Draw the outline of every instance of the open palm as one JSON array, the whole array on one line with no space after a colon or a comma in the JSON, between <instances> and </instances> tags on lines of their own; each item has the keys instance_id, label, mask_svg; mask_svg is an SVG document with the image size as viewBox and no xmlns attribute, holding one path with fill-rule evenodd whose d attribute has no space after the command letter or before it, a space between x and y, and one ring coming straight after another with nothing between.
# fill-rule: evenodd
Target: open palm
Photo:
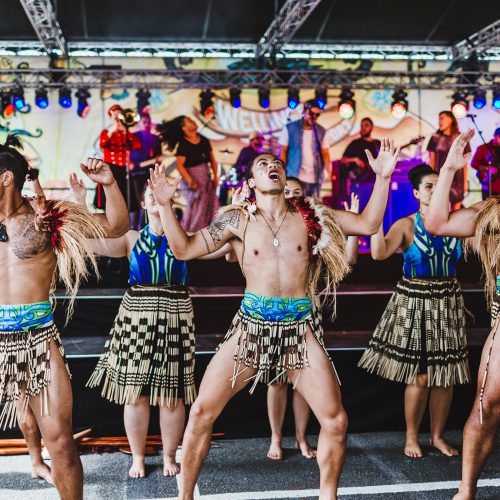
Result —
<instances>
[{"instance_id":1,"label":"open palm","mask_svg":"<svg viewBox=\"0 0 500 500\"><path fill-rule=\"evenodd\" d=\"M69 177L70 193L71 197L79 204L86 205L86 194L87 190L82 180L79 180L75 172L72 172Z\"/></svg>"},{"instance_id":2,"label":"open palm","mask_svg":"<svg viewBox=\"0 0 500 500\"><path fill-rule=\"evenodd\" d=\"M94 158L88 158L86 164L81 163L81 169L84 174L90 179L95 182L104 185L111 185L114 181L113 174L109 165L100 159Z\"/></svg>"},{"instance_id":3,"label":"open palm","mask_svg":"<svg viewBox=\"0 0 500 500\"><path fill-rule=\"evenodd\" d=\"M179 176L175 181L171 182L166 176L166 170L164 165L156 165L154 169L150 169L150 179L148 180L148 184L151 189L156 200L161 205L167 205L174 198L181 179Z\"/></svg>"},{"instance_id":4,"label":"open palm","mask_svg":"<svg viewBox=\"0 0 500 500\"><path fill-rule=\"evenodd\" d=\"M384 178L390 178L395 169L399 156L400 148L395 148L393 139L382 138L381 148L376 158L374 158L369 150L365 150L369 163L374 173Z\"/></svg>"},{"instance_id":5,"label":"open palm","mask_svg":"<svg viewBox=\"0 0 500 500\"><path fill-rule=\"evenodd\" d=\"M453 142L451 146L444 164L443 167L445 167L455 171L463 169L469 160L471 155L470 153L464 153L466 147L469 142L474 135L474 130L470 129L465 132L460 134Z\"/></svg>"}]
</instances>

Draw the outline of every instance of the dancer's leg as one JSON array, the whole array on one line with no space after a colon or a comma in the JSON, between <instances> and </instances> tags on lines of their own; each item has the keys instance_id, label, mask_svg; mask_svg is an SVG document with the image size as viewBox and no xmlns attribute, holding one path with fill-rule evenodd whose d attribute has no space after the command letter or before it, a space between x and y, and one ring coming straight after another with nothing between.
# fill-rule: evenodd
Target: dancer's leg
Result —
<instances>
[{"instance_id":1,"label":"dancer's leg","mask_svg":"<svg viewBox=\"0 0 500 500\"><path fill-rule=\"evenodd\" d=\"M458 450L445 441L443 437L446 421L447 420L453 397L453 386L445 388L441 387L433 387L430 392L429 406L430 416L431 438L430 445L448 456L458 456L459 454Z\"/></svg>"},{"instance_id":2,"label":"dancer's leg","mask_svg":"<svg viewBox=\"0 0 500 500\"><path fill-rule=\"evenodd\" d=\"M41 410L42 406L41 395L31 397L29 403L40 429L43 439L51 457L52 470L51 474L61 500L81 500L83 496L83 472L81 463L73 436L72 423L72 410L73 400L70 380L62 357L53 339L50 340L50 359L51 381L47 389L50 408L50 415L42 417Z\"/></svg>"},{"instance_id":3,"label":"dancer's leg","mask_svg":"<svg viewBox=\"0 0 500 500\"><path fill-rule=\"evenodd\" d=\"M310 446L307 440L306 435L310 412L309 406L303 396L298 392L294 390L293 399L293 409L295 424L295 429L296 445L304 457L309 458L314 458L316 455L316 450Z\"/></svg>"},{"instance_id":4,"label":"dancer's leg","mask_svg":"<svg viewBox=\"0 0 500 500\"><path fill-rule=\"evenodd\" d=\"M148 396L140 396L138 400L135 404L127 404L124 408L124 423L127 436L132 453L133 459L132 465L129 471L130 478L145 478L145 449L150 417L150 402Z\"/></svg>"},{"instance_id":5,"label":"dancer's leg","mask_svg":"<svg viewBox=\"0 0 500 500\"><path fill-rule=\"evenodd\" d=\"M198 396L191 409L188 422L183 441L183 457L181 467L181 481L179 499L186 500L192 500L195 487L202 465L208 453L213 423L233 396L247 385L247 378L253 376L256 370L248 369L238 376L233 386L230 381L233 374L234 361L233 357L238 341L238 336L236 332L220 349L212 359L202 380Z\"/></svg>"},{"instance_id":6,"label":"dancer's leg","mask_svg":"<svg viewBox=\"0 0 500 500\"><path fill-rule=\"evenodd\" d=\"M185 422L185 408L183 399L179 399L176 405L171 407L165 406L160 406L160 425L163 449L164 476L174 476L180 472L180 468L175 459L176 450L181 441Z\"/></svg>"},{"instance_id":7,"label":"dancer's leg","mask_svg":"<svg viewBox=\"0 0 500 500\"><path fill-rule=\"evenodd\" d=\"M287 400L288 384L284 383L273 383L268 387L267 400L268 415L272 434L270 447L268 452L267 457L274 460L280 460L283 458L282 441L282 431L286 409Z\"/></svg>"},{"instance_id":8,"label":"dancer's leg","mask_svg":"<svg viewBox=\"0 0 500 500\"><path fill-rule=\"evenodd\" d=\"M318 443L317 458L320 469L320 500L336 500L338 484L345 457L347 428L348 422L347 415L342 405L339 385L329 358L312 333L308 331L306 336L308 356L310 365L299 371L293 371L289 373L290 379L296 382L296 389L303 395L319 422L321 427Z\"/></svg>"},{"instance_id":9,"label":"dancer's leg","mask_svg":"<svg viewBox=\"0 0 500 500\"><path fill-rule=\"evenodd\" d=\"M53 485L50 468L47 466L42 457L41 435L34 413L28 405L24 418L19 420L18 424L26 443L32 465L31 477L35 479L43 479ZM18 415L22 415L23 406L21 398L18 408Z\"/></svg>"},{"instance_id":10,"label":"dancer's leg","mask_svg":"<svg viewBox=\"0 0 500 500\"><path fill-rule=\"evenodd\" d=\"M496 326L497 332L494 340L485 388L483 396L483 422L480 421L480 408L479 399L489 351L495 328L491 332L483 349L479 371L477 391L472 410L464 429L463 444L462 479L459 490L453 500L471 500L475 498L477 481L487 459L493 450L500 421L500 320L497 320Z\"/></svg>"},{"instance_id":11,"label":"dancer's leg","mask_svg":"<svg viewBox=\"0 0 500 500\"><path fill-rule=\"evenodd\" d=\"M420 373L412 384L408 384L405 390L405 409L406 431L406 439L404 451L405 455L412 458L421 458L423 455L418 439L418 434L422 419L426 409L429 392L427 385L427 375Z\"/></svg>"}]
</instances>

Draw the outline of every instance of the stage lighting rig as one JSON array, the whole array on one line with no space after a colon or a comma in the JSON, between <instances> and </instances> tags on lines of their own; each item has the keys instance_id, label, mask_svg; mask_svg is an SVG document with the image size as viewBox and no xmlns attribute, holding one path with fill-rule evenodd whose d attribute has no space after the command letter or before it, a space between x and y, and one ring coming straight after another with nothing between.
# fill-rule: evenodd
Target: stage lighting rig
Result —
<instances>
[{"instance_id":1,"label":"stage lighting rig","mask_svg":"<svg viewBox=\"0 0 500 500\"><path fill-rule=\"evenodd\" d=\"M16 87L12 89L11 93L12 103L15 109L18 111L22 110L26 105L24 94L22 87Z\"/></svg>"},{"instance_id":2,"label":"stage lighting rig","mask_svg":"<svg viewBox=\"0 0 500 500\"><path fill-rule=\"evenodd\" d=\"M315 97L316 103L319 109L323 110L326 107L327 103L327 89L324 87L318 87L315 91Z\"/></svg>"},{"instance_id":3,"label":"stage lighting rig","mask_svg":"<svg viewBox=\"0 0 500 500\"><path fill-rule=\"evenodd\" d=\"M392 98L393 100L391 106L391 112L394 117L400 119L406 115L408 111L408 107L407 92L402 89L398 89L394 91Z\"/></svg>"},{"instance_id":4,"label":"stage lighting rig","mask_svg":"<svg viewBox=\"0 0 500 500\"><path fill-rule=\"evenodd\" d=\"M80 89L76 92L75 96L78 100L77 105L77 112L78 116L82 118L86 118L89 114L91 109L88 103L88 99L91 95L87 89Z\"/></svg>"},{"instance_id":5,"label":"stage lighting rig","mask_svg":"<svg viewBox=\"0 0 500 500\"><path fill-rule=\"evenodd\" d=\"M199 96L200 102L200 109L203 116L208 117L212 117L214 110L214 104L213 100L215 95L212 91L207 89L207 90L201 92Z\"/></svg>"},{"instance_id":6,"label":"stage lighting rig","mask_svg":"<svg viewBox=\"0 0 500 500\"><path fill-rule=\"evenodd\" d=\"M230 101L233 108L240 108L241 106L241 90L235 87L231 88L230 88L229 92L230 96Z\"/></svg>"},{"instance_id":7,"label":"stage lighting rig","mask_svg":"<svg viewBox=\"0 0 500 500\"><path fill-rule=\"evenodd\" d=\"M350 119L354 115L355 109L354 93L349 89L342 89L340 96L339 95L340 99L338 107L338 111L340 116L344 119Z\"/></svg>"},{"instance_id":8,"label":"stage lighting rig","mask_svg":"<svg viewBox=\"0 0 500 500\"><path fill-rule=\"evenodd\" d=\"M462 91L456 91L452 96L453 100L451 106L451 110L454 116L459 119L465 117L468 111L469 105L467 99L467 95Z\"/></svg>"},{"instance_id":9,"label":"stage lighting rig","mask_svg":"<svg viewBox=\"0 0 500 500\"><path fill-rule=\"evenodd\" d=\"M486 91L480 88L478 88L474 90L473 95L473 104L475 108L479 110L484 108L485 107L487 102L486 97Z\"/></svg>"},{"instance_id":10,"label":"stage lighting rig","mask_svg":"<svg viewBox=\"0 0 500 500\"><path fill-rule=\"evenodd\" d=\"M67 87L61 87L59 91L59 103L63 108L67 109L71 107L72 105L71 89Z\"/></svg>"},{"instance_id":11,"label":"stage lighting rig","mask_svg":"<svg viewBox=\"0 0 500 500\"><path fill-rule=\"evenodd\" d=\"M492 107L497 110L500 110L500 86L493 88L492 105Z\"/></svg>"},{"instance_id":12,"label":"stage lighting rig","mask_svg":"<svg viewBox=\"0 0 500 500\"><path fill-rule=\"evenodd\" d=\"M267 87L262 87L258 89L258 93L259 103L262 108L265 109L269 108L270 104L270 89Z\"/></svg>"},{"instance_id":13,"label":"stage lighting rig","mask_svg":"<svg viewBox=\"0 0 500 500\"><path fill-rule=\"evenodd\" d=\"M49 105L48 94L47 90L43 88L40 88L35 90L35 102L36 106L42 109L46 109Z\"/></svg>"},{"instance_id":14,"label":"stage lighting rig","mask_svg":"<svg viewBox=\"0 0 500 500\"><path fill-rule=\"evenodd\" d=\"M143 113L146 107L147 108L150 104L150 102L151 94L148 89L141 89L136 93L137 103L137 110L139 114Z\"/></svg>"},{"instance_id":15,"label":"stage lighting rig","mask_svg":"<svg viewBox=\"0 0 500 500\"><path fill-rule=\"evenodd\" d=\"M288 89L288 107L293 110L296 109L300 102L299 92L300 91L296 88L293 87Z\"/></svg>"}]
</instances>

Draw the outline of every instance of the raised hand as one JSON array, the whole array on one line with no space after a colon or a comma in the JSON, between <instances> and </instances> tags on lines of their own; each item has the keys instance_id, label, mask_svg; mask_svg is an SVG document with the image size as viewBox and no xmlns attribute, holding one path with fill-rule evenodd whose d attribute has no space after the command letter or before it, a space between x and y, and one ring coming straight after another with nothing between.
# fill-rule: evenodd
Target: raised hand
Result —
<instances>
[{"instance_id":1,"label":"raised hand","mask_svg":"<svg viewBox=\"0 0 500 500\"><path fill-rule=\"evenodd\" d=\"M472 153L464 153L465 148L471 139L474 135L474 129L469 129L465 132L460 134L453 142L451 146L446 159L444 163L442 168L447 168L454 171L457 171L464 168L467 163L470 159Z\"/></svg>"},{"instance_id":2,"label":"raised hand","mask_svg":"<svg viewBox=\"0 0 500 500\"><path fill-rule=\"evenodd\" d=\"M69 177L70 192L70 196L75 200L75 202L81 205L86 205L86 194L87 190L82 180L79 180L76 173L72 172Z\"/></svg>"},{"instance_id":3,"label":"raised hand","mask_svg":"<svg viewBox=\"0 0 500 500\"><path fill-rule=\"evenodd\" d=\"M86 164L81 163L80 166L83 173L90 179L95 182L104 185L102 186L111 185L115 181L110 167L109 165L100 159L88 157Z\"/></svg>"},{"instance_id":4,"label":"raised hand","mask_svg":"<svg viewBox=\"0 0 500 500\"><path fill-rule=\"evenodd\" d=\"M347 211L353 212L354 213L359 214L359 205L360 207L359 196L355 193L351 193L351 202L350 207L347 201L344 201L344 209Z\"/></svg>"},{"instance_id":5,"label":"raised hand","mask_svg":"<svg viewBox=\"0 0 500 500\"><path fill-rule=\"evenodd\" d=\"M148 183L158 204L165 205L171 202L175 195L181 180L180 175L176 180L172 182L166 177L166 169L164 165L160 165L156 164L154 169L150 168L150 179L148 179Z\"/></svg>"},{"instance_id":6,"label":"raised hand","mask_svg":"<svg viewBox=\"0 0 500 500\"><path fill-rule=\"evenodd\" d=\"M232 204L237 205L241 205L245 202L244 201L248 199L250 195L250 189L248 185L247 181L244 181L242 187L237 188L234 192L232 198Z\"/></svg>"},{"instance_id":7,"label":"raised hand","mask_svg":"<svg viewBox=\"0 0 500 500\"><path fill-rule=\"evenodd\" d=\"M394 171L399 156L400 148L395 148L393 140L386 137L382 139L381 148L376 159L375 160L369 150L365 150L370 166L375 173L385 179L389 179Z\"/></svg>"}]
</instances>

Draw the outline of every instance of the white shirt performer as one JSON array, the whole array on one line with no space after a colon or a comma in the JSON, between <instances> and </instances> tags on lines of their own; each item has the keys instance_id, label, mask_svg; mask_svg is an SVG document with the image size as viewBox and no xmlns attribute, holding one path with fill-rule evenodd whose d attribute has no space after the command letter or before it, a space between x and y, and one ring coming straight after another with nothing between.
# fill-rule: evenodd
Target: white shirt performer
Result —
<instances>
[{"instance_id":1,"label":"white shirt performer","mask_svg":"<svg viewBox=\"0 0 500 500\"><path fill-rule=\"evenodd\" d=\"M226 337L208 366L200 386L199 395L192 408L183 443L182 475L179 498L191 499L202 464L208 453L213 423L233 396L252 381L252 388L260 381L272 382L270 374L286 374L310 406L321 426L317 454L320 471L320 499L335 499L346 448L347 415L342 405L339 384L332 364L324 347L320 331L311 313L319 279L325 280L327 291L334 292L335 286L346 274L349 268L345 255L345 235L373 235L381 224L386 205L391 176L396 164L398 153L391 140L384 140L383 147L376 161L369 155L371 165L377 177L372 196L365 211L360 214L332 210L305 197L291 203L284 198L286 178L283 163L275 156L268 154L258 155L247 170L248 184L255 194L255 203L246 202L241 206L225 207L211 225L189 237L179 224L171 204L179 182L169 183L162 165L151 172L150 186L160 207L160 217L175 258L189 260L211 253L228 243L233 247L246 279L246 291L241 306Z\"/></svg>"}]
</instances>

